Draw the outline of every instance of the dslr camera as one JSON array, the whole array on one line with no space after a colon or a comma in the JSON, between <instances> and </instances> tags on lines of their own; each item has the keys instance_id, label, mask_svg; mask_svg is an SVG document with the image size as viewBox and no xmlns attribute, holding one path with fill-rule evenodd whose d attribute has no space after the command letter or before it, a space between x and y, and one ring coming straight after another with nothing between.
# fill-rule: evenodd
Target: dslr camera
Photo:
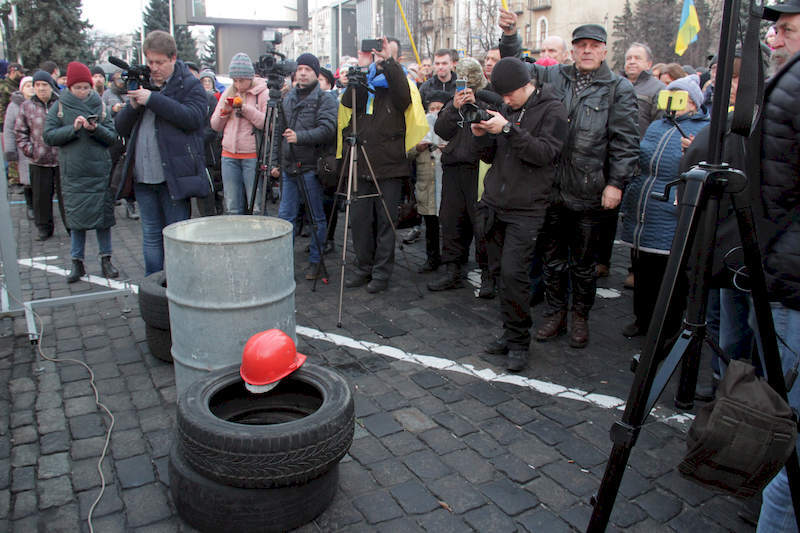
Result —
<instances>
[{"instance_id":1,"label":"dslr camera","mask_svg":"<svg viewBox=\"0 0 800 533\"><path fill-rule=\"evenodd\" d=\"M477 123L483 121L490 120L492 117L486 110L478 106L474 103L466 103L461 106L461 114L465 122L470 123Z\"/></svg>"},{"instance_id":2,"label":"dslr camera","mask_svg":"<svg viewBox=\"0 0 800 533\"><path fill-rule=\"evenodd\" d=\"M127 90L136 90L140 88L144 88L156 92L160 90L160 87L153 85L150 80L151 72L149 67L145 65L130 65L124 61L113 56L108 57L109 62L123 70L122 77L126 84Z\"/></svg>"}]
</instances>

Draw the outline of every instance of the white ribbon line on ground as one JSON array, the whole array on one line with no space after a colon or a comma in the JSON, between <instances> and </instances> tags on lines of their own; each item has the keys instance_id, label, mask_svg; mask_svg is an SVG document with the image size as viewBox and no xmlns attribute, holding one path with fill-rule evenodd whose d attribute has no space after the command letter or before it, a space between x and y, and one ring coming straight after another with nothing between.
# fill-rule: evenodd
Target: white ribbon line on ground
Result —
<instances>
[{"instance_id":1,"label":"white ribbon line on ground","mask_svg":"<svg viewBox=\"0 0 800 533\"><path fill-rule=\"evenodd\" d=\"M624 410L625 401L617 397L586 391L515 374L497 373L489 368L479 369L470 364L457 362L449 359L434 356L410 353L394 347L356 339L333 333L326 333L310 327L296 326L296 333L308 338L325 341L338 346L369 352L432 369L456 372L472 376L487 382L506 383L533 390L546 395L583 402L606 409ZM58 258L54 256L20 259L18 264L66 277L70 271L41 261L50 261ZM662 422L684 424L694 419L693 415L686 413L677 413L665 407L656 406L651 413L652 417ZM80 279L100 286L118 289L129 287L134 293L139 293L137 285L90 275Z\"/></svg>"}]
</instances>

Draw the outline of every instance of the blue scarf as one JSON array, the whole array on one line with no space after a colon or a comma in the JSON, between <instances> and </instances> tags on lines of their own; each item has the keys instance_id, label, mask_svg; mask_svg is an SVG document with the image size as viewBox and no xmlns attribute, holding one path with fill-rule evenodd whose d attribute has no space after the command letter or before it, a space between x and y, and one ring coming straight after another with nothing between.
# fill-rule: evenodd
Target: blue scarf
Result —
<instances>
[{"instance_id":1,"label":"blue scarf","mask_svg":"<svg viewBox=\"0 0 800 533\"><path fill-rule=\"evenodd\" d=\"M382 70L379 74L378 72L376 63L370 64L367 76L367 84L369 88L366 109L366 114L370 115L373 114L374 92L376 88L388 88L388 82ZM402 67L404 74L407 74L405 67Z\"/></svg>"}]
</instances>

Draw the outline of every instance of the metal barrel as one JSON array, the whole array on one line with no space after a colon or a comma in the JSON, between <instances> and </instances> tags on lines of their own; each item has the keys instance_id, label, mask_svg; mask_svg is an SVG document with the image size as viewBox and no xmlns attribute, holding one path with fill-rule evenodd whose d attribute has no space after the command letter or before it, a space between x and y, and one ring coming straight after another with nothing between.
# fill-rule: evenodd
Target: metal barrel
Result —
<instances>
[{"instance_id":1,"label":"metal barrel","mask_svg":"<svg viewBox=\"0 0 800 533\"><path fill-rule=\"evenodd\" d=\"M212 370L241 362L244 345L253 334L273 328L281 329L296 342L292 224L278 218L254 216L216 216L187 220L170 225L163 229L167 286L176 388L178 397L186 387Z\"/></svg>"}]
</instances>

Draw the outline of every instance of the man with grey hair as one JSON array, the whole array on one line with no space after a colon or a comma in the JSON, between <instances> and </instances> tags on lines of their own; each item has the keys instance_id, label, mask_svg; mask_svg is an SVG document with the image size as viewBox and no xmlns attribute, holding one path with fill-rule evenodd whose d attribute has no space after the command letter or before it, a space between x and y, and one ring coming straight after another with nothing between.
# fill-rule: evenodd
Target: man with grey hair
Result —
<instances>
[{"instance_id":1,"label":"man with grey hair","mask_svg":"<svg viewBox=\"0 0 800 533\"><path fill-rule=\"evenodd\" d=\"M547 57L554 59L560 64L569 64L569 52L567 42L559 36L551 35L542 42L540 58Z\"/></svg>"},{"instance_id":2,"label":"man with grey hair","mask_svg":"<svg viewBox=\"0 0 800 533\"><path fill-rule=\"evenodd\" d=\"M657 101L658 93L666 87L664 83L653 77L650 72L653 60L651 50L646 43L633 42L625 53L624 75L634 86L634 90L636 94L639 112L639 132L642 138L650 123L661 115L657 107Z\"/></svg>"}]
</instances>

